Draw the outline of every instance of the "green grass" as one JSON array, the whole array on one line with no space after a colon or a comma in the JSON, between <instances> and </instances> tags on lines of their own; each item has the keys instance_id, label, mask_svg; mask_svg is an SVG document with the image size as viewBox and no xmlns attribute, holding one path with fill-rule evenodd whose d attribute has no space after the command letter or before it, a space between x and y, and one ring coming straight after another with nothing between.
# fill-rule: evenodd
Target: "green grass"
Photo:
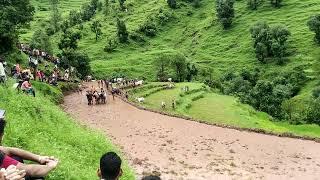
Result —
<instances>
[{"instance_id":1,"label":"green grass","mask_svg":"<svg viewBox=\"0 0 320 180\"><path fill-rule=\"evenodd\" d=\"M278 133L290 133L299 136L304 136L320 138L320 126L316 125L294 125L284 122L274 121L265 113L254 110L251 106L242 104L234 97L218 94L202 88L202 83L178 83L174 89L168 90L163 90L150 95L145 98L145 103L141 104L143 106L151 109L163 111L161 107L161 102L165 100L167 107L164 111L172 114L176 114L186 116L212 124L229 125L235 127L246 128L261 129L269 132ZM134 101L134 98L143 96L145 91L149 91L153 88L147 89L140 88L143 89L132 94L131 100ZM186 85L190 87L191 94L186 94L181 91L181 87L187 86ZM175 110L171 108L172 99L179 101ZM202 95L198 98L193 98Z\"/></svg>"},{"instance_id":2,"label":"green grass","mask_svg":"<svg viewBox=\"0 0 320 180\"><path fill-rule=\"evenodd\" d=\"M6 118L8 124L5 131L4 145L8 146L19 147L39 154L48 155L52 155L60 159L60 166L51 174L48 179L54 179L58 180L65 179L97 179L96 175L96 171L99 166L99 160L102 154L109 151L114 151L119 152L119 150L113 146L109 140L101 133L88 129L79 125L60 108L55 103L50 100L51 95L44 96L38 89L36 98L17 92L11 89L0 86L0 109L5 109L7 113ZM125 161L123 166L124 172L123 180L134 180L134 174ZM61 94L57 90L56 95ZM35 87L39 87L39 82Z\"/></svg>"},{"instance_id":3,"label":"green grass","mask_svg":"<svg viewBox=\"0 0 320 180\"><path fill-rule=\"evenodd\" d=\"M79 43L80 50L86 52L92 60L91 64L94 74L99 77L109 76L115 72L120 72L128 76L135 77L143 77L151 80L155 80L155 72L152 61L163 53L172 52L181 52L200 67L212 67L215 77L229 69L238 70L245 68L259 67L264 69L267 73L271 73L289 70L297 66L303 65L306 71L314 76L318 76L319 69L314 65L317 55L318 46L313 41L314 34L309 30L306 24L309 17L319 12L320 4L317 0L286 0L281 8L273 8L268 1L265 1L261 7L255 11L247 9L247 0L240 0L235 2L236 15L231 29L227 30L223 30L215 15L215 0L211 0L201 1L201 8L195 8L189 3L178 1L179 8L174 10L169 9L166 1L150 0L127 0L125 3L129 12L111 12L107 17L100 11L92 20L100 20L103 26L103 36L96 42L93 34L90 29L90 22L84 23L83 37ZM271 25L278 24L282 24L287 25L292 35L289 39L289 50L291 54L288 58L288 62L282 66L276 65L275 63L261 64L256 60L249 29L254 23L261 20L266 21ZM144 23L149 16L159 11L159 9L168 10L174 12L174 17L169 23L158 27L158 32L155 38L146 38L147 42L143 44L130 41L130 43L119 45L115 52L109 53L103 51L108 38L116 38L116 32L115 13L124 18L127 28L130 33L136 30L140 25ZM40 23L48 19L50 12L50 8L47 0L33 0L32 2L36 9L35 17L29 29L23 29L20 40L27 42L30 40L33 31L38 28L41 28ZM75 9L79 9L83 3L88 2L88 0L72 1L62 0L59 7L65 18L69 11ZM61 33L58 33L51 38L54 44L55 53L59 52L57 46ZM118 2L112 5L118 8Z\"/></svg>"}]
</instances>

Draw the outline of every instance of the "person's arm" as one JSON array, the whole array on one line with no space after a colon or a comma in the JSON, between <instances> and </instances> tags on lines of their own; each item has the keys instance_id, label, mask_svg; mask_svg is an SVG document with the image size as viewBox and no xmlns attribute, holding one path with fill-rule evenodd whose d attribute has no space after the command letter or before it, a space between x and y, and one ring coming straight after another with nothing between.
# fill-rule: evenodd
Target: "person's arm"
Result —
<instances>
[{"instance_id":1,"label":"person's arm","mask_svg":"<svg viewBox=\"0 0 320 180\"><path fill-rule=\"evenodd\" d=\"M9 156L17 156L25 160L28 160L42 164L45 162L41 162L42 158L42 156L34 154L28 151L23 150L18 148L5 147L1 146L0 149L3 152Z\"/></svg>"},{"instance_id":2,"label":"person's arm","mask_svg":"<svg viewBox=\"0 0 320 180\"><path fill-rule=\"evenodd\" d=\"M48 175L50 171L54 170L57 166L58 165L58 161L57 161L51 160L53 161L49 161L46 165L28 164L19 163L17 166L17 169L25 171L27 175L34 177L44 177Z\"/></svg>"}]
</instances>

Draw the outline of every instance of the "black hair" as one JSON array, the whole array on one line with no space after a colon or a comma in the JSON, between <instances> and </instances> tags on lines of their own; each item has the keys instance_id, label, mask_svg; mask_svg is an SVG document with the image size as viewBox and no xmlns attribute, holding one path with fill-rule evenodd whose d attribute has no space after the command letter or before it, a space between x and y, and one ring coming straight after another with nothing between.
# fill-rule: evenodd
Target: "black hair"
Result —
<instances>
[{"instance_id":1,"label":"black hair","mask_svg":"<svg viewBox=\"0 0 320 180\"><path fill-rule=\"evenodd\" d=\"M108 152L101 157L100 161L100 165L101 175L103 179L108 180L115 180L118 176L121 170L121 163L122 163L121 159L116 153L112 152Z\"/></svg>"},{"instance_id":2,"label":"black hair","mask_svg":"<svg viewBox=\"0 0 320 180\"><path fill-rule=\"evenodd\" d=\"M0 136L4 134L4 130L6 125L6 121L4 119L0 119Z\"/></svg>"},{"instance_id":3,"label":"black hair","mask_svg":"<svg viewBox=\"0 0 320 180\"><path fill-rule=\"evenodd\" d=\"M158 176L156 176L150 175L152 176L147 176L142 178L142 180L160 180L162 179Z\"/></svg>"}]
</instances>

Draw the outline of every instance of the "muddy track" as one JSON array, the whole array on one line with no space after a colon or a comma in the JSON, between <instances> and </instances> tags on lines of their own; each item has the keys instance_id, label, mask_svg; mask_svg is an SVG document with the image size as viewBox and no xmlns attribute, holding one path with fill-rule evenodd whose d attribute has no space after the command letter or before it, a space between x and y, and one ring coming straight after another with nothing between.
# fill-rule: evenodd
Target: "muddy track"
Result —
<instances>
[{"instance_id":1,"label":"muddy track","mask_svg":"<svg viewBox=\"0 0 320 180\"><path fill-rule=\"evenodd\" d=\"M109 95L107 104L88 107L85 96L74 93L65 97L64 107L67 112L82 124L97 129L102 130L116 144L120 147L139 177L144 174L161 174L162 179L204 180L217 179L320 179L320 143L310 141L288 138L272 136L223 128L199 123L146 111L140 110L128 104L117 98L114 101Z\"/></svg>"}]
</instances>

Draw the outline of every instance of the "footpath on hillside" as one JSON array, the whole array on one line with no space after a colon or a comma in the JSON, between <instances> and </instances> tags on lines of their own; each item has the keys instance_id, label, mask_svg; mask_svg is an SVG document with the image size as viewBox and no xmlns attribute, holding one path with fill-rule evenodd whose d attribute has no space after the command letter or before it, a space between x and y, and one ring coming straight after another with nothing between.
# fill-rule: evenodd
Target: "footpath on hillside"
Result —
<instances>
[{"instance_id":1,"label":"footpath on hillside","mask_svg":"<svg viewBox=\"0 0 320 180\"><path fill-rule=\"evenodd\" d=\"M64 106L65 110L82 124L95 129L103 131L113 142L119 146L131 165L136 171L138 177L147 174L161 174L162 179L167 180L171 179L196 180L206 180L222 178L232 179L316 179L320 177L320 143L315 142L289 138L284 138L217 127L167 116L151 112L140 110L117 98L114 101L109 94L106 105L100 105L88 106L86 98L84 94L73 93L65 97Z\"/></svg>"}]
</instances>

